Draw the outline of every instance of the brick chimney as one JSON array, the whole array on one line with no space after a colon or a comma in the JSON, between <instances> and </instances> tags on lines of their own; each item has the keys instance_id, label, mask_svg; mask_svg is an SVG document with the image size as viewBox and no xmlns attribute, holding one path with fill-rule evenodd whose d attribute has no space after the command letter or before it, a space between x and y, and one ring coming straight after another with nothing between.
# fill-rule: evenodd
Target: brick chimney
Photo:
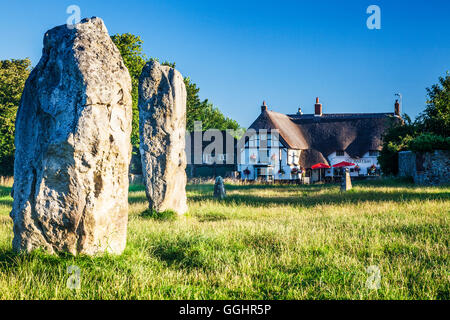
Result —
<instances>
[{"instance_id":1,"label":"brick chimney","mask_svg":"<svg viewBox=\"0 0 450 320\"><path fill-rule=\"evenodd\" d=\"M319 97L316 98L315 110L315 114L313 115L318 116L322 116L322 105L323 104L319 103Z\"/></svg>"},{"instance_id":2,"label":"brick chimney","mask_svg":"<svg viewBox=\"0 0 450 320\"><path fill-rule=\"evenodd\" d=\"M261 107L261 113L262 113L268 110L268 108L265 101L263 101L263 103Z\"/></svg>"},{"instance_id":3,"label":"brick chimney","mask_svg":"<svg viewBox=\"0 0 450 320\"><path fill-rule=\"evenodd\" d=\"M400 104L398 100L396 100L395 103L395 114L396 116L400 116L401 111Z\"/></svg>"}]
</instances>

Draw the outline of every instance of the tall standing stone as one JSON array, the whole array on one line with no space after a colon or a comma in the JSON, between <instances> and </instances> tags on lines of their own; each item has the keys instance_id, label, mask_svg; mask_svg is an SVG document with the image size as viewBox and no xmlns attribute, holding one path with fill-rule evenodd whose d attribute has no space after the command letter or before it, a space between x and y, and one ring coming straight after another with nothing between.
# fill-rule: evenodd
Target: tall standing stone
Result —
<instances>
[{"instance_id":1,"label":"tall standing stone","mask_svg":"<svg viewBox=\"0 0 450 320\"><path fill-rule=\"evenodd\" d=\"M185 170L186 166L185 141L186 113L186 91L182 75L176 70L167 66L162 66L156 61L151 61L143 68L139 83L139 112L140 134L140 148L144 181L150 209L159 212L171 210L183 215L187 210L186 192L185 190L187 179Z\"/></svg>"},{"instance_id":2,"label":"tall standing stone","mask_svg":"<svg viewBox=\"0 0 450 320\"><path fill-rule=\"evenodd\" d=\"M43 248L50 252L68 252L73 254L120 253L125 249L128 209L128 168L131 156L130 136L132 116L131 79L118 50L111 40L103 21L95 18L85 19L71 29L64 25L52 29L45 34L43 56L27 80L17 115L15 142L16 146L13 191L14 201L11 216L14 222L13 248L18 251L30 251L37 248Z\"/></svg>"}]
</instances>

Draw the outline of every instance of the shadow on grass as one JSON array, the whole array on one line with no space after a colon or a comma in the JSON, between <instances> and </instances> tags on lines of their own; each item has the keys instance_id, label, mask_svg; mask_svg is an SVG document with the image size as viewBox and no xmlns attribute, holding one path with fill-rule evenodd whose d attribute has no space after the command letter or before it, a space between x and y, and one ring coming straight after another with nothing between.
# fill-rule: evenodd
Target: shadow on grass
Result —
<instances>
[{"instance_id":1,"label":"shadow on grass","mask_svg":"<svg viewBox=\"0 0 450 320\"><path fill-rule=\"evenodd\" d=\"M203 246L207 241L195 237L188 239L178 239L170 241L162 241L156 244L153 248L151 254L169 266L177 269L180 268L189 270L196 269L201 269L206 270L212 268L210 259L212 258L204 248Z\"/></svg>"},{"instance_id":2,"label":"shadow on grass","mask_svg":"<svg viewBox=\"0 0 450 320\"><path fill-rule=\"evenodd\" d=\"M175 211L171 210L168 210L160 212L154 210L148 209L147 209L140 214L141 217L145 219L150 219L162 221L173 221L177 219L178 215Z\"/></svg>"},{"instance_id":3,"label":"shadow on grass","mask_svg":"<svg viewBox=\"0 0 450 320\"><path fill-rule=\"evenodd\" d=\"M310 207L320 204L343 204L364 202L368 201L375 202L387 202L391 201L398 202L404 202L416 200L450 200L450 192L438 192L434 193L416 192L406 192L398 191L390 192L357 190L343 193L338 192L322 194L308 193L308 190L300 189L305 192L298 196L283 196L281 191L278 197L274 197L256 196L251 194L243 195L228 195L222 202L226 204L238 205L242 204L257 207L272 205L286 205ZM189 197L189 200L197 202L208 201L214 200L212 194L206 195L194 195Z\"/></svg>"},{"instance_id":4,"label":"shadow on grass","mask_svg":"<svg viewBox=\"0 0 450 320\"><path fill-rule=\"evenodd\" d=\"M0 205L3 205L12 207L13 203L13 200L11 199L0 199Z\"/></svg>"},{"instance_id":5,"label":"shadow on grass","mask_svg":"<svg viewBox=\"0 0 450 320\"><path fill-rule=\"evenodd\" d=\"M147 199L145 195L131 195L129 194L128 198L128 202L130 205L133 204L138 203L147 202Z\"/></svg>"},{"instance_id":6,"label":"shadow on grass","mask_svg":"<svg viewBox=\"0 0 450 320\"><path fill-rule=\"evenodd\" d=\"M145 186L140 184L133 184L129 186L129 192L136 192L145 191Z\"/></svg>"},{"instance_id":7,"label":"shadow on grass","mask_svg":"<svg viewBox=\"0 0 450 320\"><path fill-rule=\"evenodd\" d=\"M206 214L199 215L195 215L200 222L212 222L228 220L229 218L229 217L222 213L214 214L210 213L206 213Z\"/></svg>"},{"instance_id":8,"label":"shadow on grass","mask_svg":"<svg viewBox=\"0 0 450 320\"><path fill-rule=\"evenodd\" d=\"M105 270L112 267L121 269L122 272L127 272L129 268L127 264L127 253L125 252L119 256L106 253L93 256L84 255L79 255L75 256L69 253L50 254L42 250L37 249L30 253L18 253L11 249L0 249L0 272L15 272L22 269L33 270L37 270L38 273L55 272L61 267L66 268L71 265L75 265L79 267L83 270Z\"/></svg>"},{"instance_id":9,"label":"shadow on grass","mask_svg":"<svg viewBox=\"0 0 450 320\"><path fill-rule=\"evenodd\" d=\"M10 196L11 194L12 187L2 186L0 186L0 196Z\"/></svg>"},{"instance_id":10,"label":"shadow on grass","mask_svg":"<svg viewBox=\"0 0 450 320\"><path fill-rule=\"evenodd\" d=\"M31 253L18 253L11 249L5 250L0 250L0 270L5 271L13 269L14 270L19 268L26 264L30 263L34 260L39 260L39 264L43 266L52 267L58 266L63 262L65 262L74 257L70 255L51 255L39 250L37 250Z\"/></svg>"}]
</instances>

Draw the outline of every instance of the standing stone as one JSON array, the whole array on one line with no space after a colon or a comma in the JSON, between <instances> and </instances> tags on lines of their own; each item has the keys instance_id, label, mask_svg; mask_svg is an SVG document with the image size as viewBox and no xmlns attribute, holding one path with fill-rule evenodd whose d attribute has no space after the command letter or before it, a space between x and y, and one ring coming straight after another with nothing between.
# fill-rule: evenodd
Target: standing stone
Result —
<instances>
[{"instance_id":1,"label":"standing stone","mask_svg":"<svg viewBox=\"0 0 450 320\"><path fill-rule=\"evenodd\" d=\"M341 191L347 191L351 189L352 189L352 185L350 176L349 169L345 167L343 180L341 186Z\"/></svg>"},{"instance_id":2,"label":"standing stone","mask_svg":"<svg viewBox=\"0 0 450 320\"><path fill-rule=\"evenodd\" d=\"M183 215L187 210L186 192L185 190L187 179L185 170L186 166L185 141L186 113L186 91L182 75L176 70L167 66L162 66L156 61L151 61L144 66L139 82L139 112L140 134L140 148L142 163L143 176L150 209L159 212L171 210Z\"/></svg>"},{"instance_id":3,"label":"standing stone","mask_svg":"<svg viewBox=\"0 0 450 320\"><path fill-rule=\"evenodd\" d=\"M214 197L220 200L222 200L226 197L226 193L223 178L220 176L218 176L215 181L214 190Z\"/></svg>"},{"instance_id":4,"label":"standing stone","mask_svg":"<svg viewBox=\"0 0 450 320\"><path fill-rule=\"evenodd\" d=\"M118 254L125 249L128 209L128 170L131 154L130 136L132 116L131 79L118 50L111 40L103 21L96 17L83 20L71 30L65 25L52 29L45 34L43 56L28 78L17 114L15 142L16 146L13 189L14 201L11 216L14 222L13 248L17 251L31 251L37 248L43 248L49 252L65 252L91 255L105 251Z\"/></svg>"}]
</instances>

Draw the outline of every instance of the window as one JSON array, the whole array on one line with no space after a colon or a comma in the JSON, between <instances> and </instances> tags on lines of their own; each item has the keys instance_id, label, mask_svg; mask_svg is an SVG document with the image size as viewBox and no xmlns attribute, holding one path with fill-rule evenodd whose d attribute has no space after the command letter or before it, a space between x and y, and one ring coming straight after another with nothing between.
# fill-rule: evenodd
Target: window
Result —
<instances>
[{"instance_id":1,"label":"window","mask_svg":"<svg viewBox=\"0 0 450 320\"><path fill-rule=\"evenodd\" d=\"M299 163L299 156L298 151L294 151L293 154L293 160L292 158L293 164L298 165Z\"/></svg>"},{"instance_id":2,"label":"window","mask_svg":"<svg viewBox=\"0 0 450 320\"><path fill-rule=\"evenodd\" d=\"M336 156L344 156L345 154L343 150L340 150L336 151Z\"/></svg>"},{"instance_id":3,"label":"window","mask_svg":"<svg viewBox=\"0 0 450 320\"><path fill-rule=\"evenodd\" d=\"M258 146L261 147L265 148L266 147L271 147L272 143L271 142L272 139L270 134L260 134L259 137L259 142L260 142Z\"/></svg>"},{"instance_id":4,"label":"window","mask_svg":"<svg viewBox=\"0 0 450 320\"><path fill-rule=\"evenodd\" d=\"M376 150L373 150L369 151L369 156L374 156L372 157L378 156L379 152Z\"/></svg>"}]
</instances>

